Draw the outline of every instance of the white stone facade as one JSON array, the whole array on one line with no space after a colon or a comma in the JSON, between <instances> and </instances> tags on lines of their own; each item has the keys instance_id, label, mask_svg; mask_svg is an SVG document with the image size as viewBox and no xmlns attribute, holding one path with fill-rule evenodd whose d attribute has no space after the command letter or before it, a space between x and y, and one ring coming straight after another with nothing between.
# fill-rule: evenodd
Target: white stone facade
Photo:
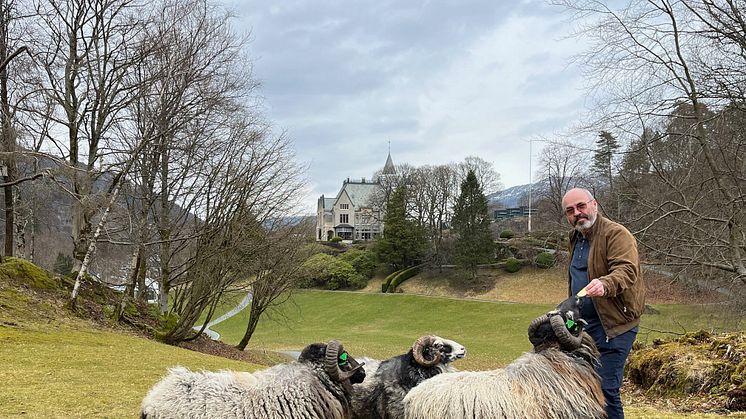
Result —
<instances>
[{"instance_id":1,"label":"white stone facade","mask_svg":"<svg viewBox=\"0 0 746 419\"><path fill-rule=\"evenodd\" d=\"M378 238L383 233L383 216L379 206L373 205L372 199L380 199L381 187L377 181L363 179L354 181L349 179L344 181L340 190L334 198L327 198L323 195L318 199L317 210L316 241L329 241L335 236L340 236L345 241L361 240L366 241ZM395 169L389 153L385 166L382 171L381 176L395 175Z\"/></svg>"},{"instance_id":2,"label":"white stone facade","mask_svg":"<svg viewBox=\"0 0 746 419\"><path fill-rule=\"evenodd\" d=\"M380 185L376 182L363 179L359 181L348 180L344 181L341 189L335 198L325 198L323 194L318 200L317 211L317 228L316 241L327 241L336 236L340 236L344 241L363 240L371 240L377 238L383 230L382 218L379 210L374 209L371 200L380 191Z\"/></svg>"}]
</instances>

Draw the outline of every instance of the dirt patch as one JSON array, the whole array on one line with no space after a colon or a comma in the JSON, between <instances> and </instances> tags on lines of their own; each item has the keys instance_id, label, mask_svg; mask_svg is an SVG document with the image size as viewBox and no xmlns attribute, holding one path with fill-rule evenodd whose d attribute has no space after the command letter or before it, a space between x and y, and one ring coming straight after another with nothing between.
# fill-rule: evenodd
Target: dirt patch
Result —
<instances>
[{"instance_id":1,"label":"dirt patch","mask_svg":"<svg viewBox=\"0 0 746 419\"><path fill-rule=\"evenodd\" d=\"M218 341L214 341L203 334L196 339L188 342L183 342L177 345L179 347L203 353L265 366L271 366L280 363L293 361L292 357L274 352L262 351L248 349L242 352L234 346Z\"/></svg>"}]
</instances>

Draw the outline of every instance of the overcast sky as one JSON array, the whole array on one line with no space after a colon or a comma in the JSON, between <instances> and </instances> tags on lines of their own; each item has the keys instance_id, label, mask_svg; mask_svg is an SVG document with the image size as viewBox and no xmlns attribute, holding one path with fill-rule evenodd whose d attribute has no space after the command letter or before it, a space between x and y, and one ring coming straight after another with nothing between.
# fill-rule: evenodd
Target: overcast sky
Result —
<instances>
[{"instance_id":1,"label":"overcast sky","mask_svg":"<svg viewBox=\"0 0 746 419\"><path fill-rule=\"evenodd\" d=\"M264 1L234 0L227 3L237 15L236 30L251 32L250 54L254 57L254 74L261 83L268 118L293 139L299 159L310 165L307 210L313 213L319 195L335 196L344 178L368 178L385 163L390 140L392 161L416 166L460 161L473 154L493 163L505 188L529 182L529 139L554 136L578 120L584 104L584 89L578 69L570 64L570 58L582 49L577 39L564 39L570 30L560 10L541 1L456 0L452 1L352 1L298 0ZM534 142L534 169L541 144Z\"/></svg>"}]
</instances>

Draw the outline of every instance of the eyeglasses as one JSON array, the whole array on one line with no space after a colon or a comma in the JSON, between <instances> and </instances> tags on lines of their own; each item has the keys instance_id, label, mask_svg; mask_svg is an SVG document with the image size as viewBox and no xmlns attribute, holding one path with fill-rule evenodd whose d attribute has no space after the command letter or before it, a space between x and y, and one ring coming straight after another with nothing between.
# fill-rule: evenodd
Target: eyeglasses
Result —
<instances>
[{"instance_id":1,"label":"eyeglasses","mask_svg":"<svg viewBox=\"0 0 746 419\"><path fill-rule=\"evenodd\" d=\"M574 214L576 209L581 212L583 211L587 208L587 204L593 201L595 199L591 199L591 200L584 202L577 203L575 207L571 206L566 208L565 210L565 214L569 216Z\"/></svg>"}]
</instances>

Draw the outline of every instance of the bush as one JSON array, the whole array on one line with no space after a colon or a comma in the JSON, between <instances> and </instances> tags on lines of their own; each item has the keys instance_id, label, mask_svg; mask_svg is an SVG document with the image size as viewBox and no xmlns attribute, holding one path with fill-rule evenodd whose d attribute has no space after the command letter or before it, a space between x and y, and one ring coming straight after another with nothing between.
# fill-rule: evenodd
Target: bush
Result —
<instances>
[{"instance_id":1,"label":"bush","mask_svg":"<svg viewBox=\"0 0 746 419\"><path fill-rule=\"evenodd\" d=\"M522 265L521 263L518 259L514 258L508 258L505 263L505 270L510 273L514 273L519 271L521 269Z\"/></svg>"},{"instance_id":2,"label":"bush","mask_svg":"<svg viewBox=\"0 0 746 419\"><path fill-rule=\"evenodd\" d=\"M390 292L398 292L397 287L403 282L419 273L422 265L418 265L406 269L398 273L393 279L387 291Z\"/></svg>"},{"instance_id":3,"label":"bush","mask_svg":"<svg viewBox=\"0 0 746 419\"><path fill-rule=\"evenodd\" d=\"M555 262L555 258L553 254L548 252L542 252L536 256L534 261L537 267L544 269L548 269L554 266Z\"/></svg>"},{"instance_id":4,"label":"bush","mask_svg":"<svg viewBox=\"0 0 746 419\"><path fill-rule=\"evenodd\" d=\"M361 277L367 280L373 277L376 267L376 256L371 252L353 248L340 255L339 258L344 261L349 263Z\"/></svg>"},{"instance_id":5,"label":"bush","mask_svg":"<svg viewBox=\"0 0 746 419\"><path fill-rule=\"evenodd\" d=\"M513 231L509 229L506 229L501 231L499 237L503 239L510 239L514 237L514 233Z\"/></svg>"},{"instance_id":6,"label":"bush","mask_svg":"<svg viewBox=\"0 0 746 419\"><path fill-rule=\"evenodd\" d=\"M382 284L382 292L385 293L387 292L390 285L393 280L401 271L399 270L400 271L395 271L388 275L384 280Z\"/></svg>"},{"instance_id":7,"label":"bush","mask_svg":"<svg viewBox=\"0 0 746 419\"><path fill-rule=\"evenodd\" d=\"M353 267L350 263L330 255L321 253L309 257L301 266L301 281L300 286L309 287L319 286L327 289L354 288L360 288L365 286L365 280Z\"/></svg>"},{"instance_id":8,"label":"bush","mask_svg":"<svg viewBox=\"0 0 746 419\"><path fill-rule=\"evenodd\" d=\"M335 243L341 242L343 240L342 237L338 236L333 236L330 241L330 242Z\"/></svg>"}]
</instances>

